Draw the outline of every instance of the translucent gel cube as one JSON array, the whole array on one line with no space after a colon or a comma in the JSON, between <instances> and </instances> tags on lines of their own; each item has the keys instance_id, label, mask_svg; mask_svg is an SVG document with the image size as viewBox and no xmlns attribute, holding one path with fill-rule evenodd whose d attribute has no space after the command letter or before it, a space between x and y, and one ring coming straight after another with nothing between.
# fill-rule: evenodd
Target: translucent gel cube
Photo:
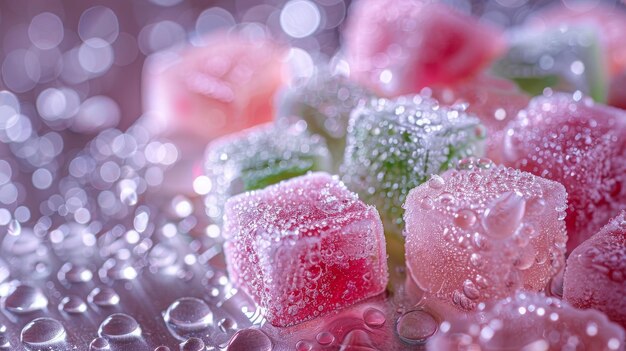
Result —
<instances>
[{"instance_id":1,"label":"translucent gel cube","mask_svg":"<svg viewBox=\"0 0 626 351\"><path fill-rule=\"evenodd\" d=\"M211 189L205 198L205 202L207 214L216 222L220 223L223 216L223 205L229 197L246 191L259 189L286 179L302 175L310 171L329 170L331 163L329 152L323 139L316 135L309 135L304 124L298 124L288 127L279 126L268 123L217 139L208 145L205 160L205 172L211 182Z\"/></svg>"},{"instance_id":2,"label":"translucent gel cube","mask_svg":"<svg viewBox=\"0 0 626 351\"><path fill-rule=\"evenodd\" d=\"M362 0L354 3L349 14L344 35L346 58L350 66L351 77L384 96L394 96L419 92L421 88L435 84L452 84L473 76L479 72L504 50L504 41L499 30L461 12L445 3L409 0Z\"/></svg>"},{"instance_id":3,"label":"translucent gel cube","mask_svg":"<svg viewBox=\"0 0 626 351\"><path fill-rule=\"evenodd\" d=\"M354 110L349 124L346 149L341 171L345 183L351 190L356 191L365 202L376 206L381 214L386 231L400 235L402 230L402 205L409 190L426 181L431 174L438 174L460 159L472 155L481 155L484 136L484 129L477 119L469 115L459 108L440 106L436 100L420 95L399 97L393 100L381 99L372 99L369 103Z\"/></svg>"},{"instance_id":4,"label":"translucent gel cube","mask_svg":"<svg viewBox=\"0 0 626 351\"><path fill-rule=\"evenodd\" d=\"M351 111L357 106L362 105L372 97L371 93L364 88L359 86L343 75L330 73L328 68L322 68L306 82L301 85L286 91L282 94L279 115L280 119L292 122L303 120L307 123L308 129L313 133L322 136L325 140L331 152L335 166L338 167L342 160L345 147L345 138Z\"/></svg>"},{"instance_id":5,"label":"translucent gel cube","mask_svg":"<svg viewBox=\"0 0 626 351\"><path fill-rule=\"evenodd\" d=\"M622 209L626 209L626 111L599 104L577 92L573 94L557 93L536 97L530 103L508 126L504 140L503 155L503 164L526 171L545 178L557 181L564 185L568 195L568 208L566 221L568 232L568 251L572 250L578 245L595 233Z\"/></svg>"},{"instance_id":6,"label":"translucent gel cube","mask_svg":"<svg viewBox=\"0 0 626 351\"><path fill-rule=\"evenodd\" d=\"M388 280L385 241L381 222L376 209L363 203L336 178L325 173L313 173L273 185L261 190L244 193L228 200L225 211L224 234L226 241L224 248L230 276L237 285L247 291L265 311L267 320L275 326L290 326L334 311L380 293L384 291Z\"/></svg>"},{"instance_id":7,"label":"translucent gel cube","mask_svg":"<svg viewBox=\"0 0 626 351\"><path fill-rule=\"evenodd\" d=\"M626 212L622 211L618 216L614 218L596 234L572 251L568 258L564 277L563 296L564 300L578 308L592 308L606 313L610 319L626 328Z\"/></svg>"},{"instance_id":8,"label":"translucent gel cube","mask_svg":"<svg viewBox=\"0 0 626 351\"><path fill-rule=\"evenodd\" d=\"M563 350L584 351L588 350L607 351L624 350L624 331L616 324L609 321L604 314L594 310L579 310L556 298L536 293L521 292L500 301L493 306L487 308L480 320L471 321L445 322L441 324L441 332L428 342L428 351L484 350L522 350L527 351L550 350Z\"/></svg>"},{"instance_id":9,"label":"translucent gel cube","mask_svg":"<svg viewBox=\"0 0 626 351\"><path fill-rule=\"evenodd\" d=\"M494 64L493 71L497 74L513 80L523 89L533 95L541 94L546 87L551 87L556 90L571 91L579 90L592 97L597 101L606 101L607 95L607 80L600 40L596 31L586 26L556 26L539 30L535 28L526 27L510 33L510 48L506 55Z\"/></svg>"},{"instance_id":10,"label":"translucent gel cube","mask_svg":"<svg viewBox=\"0 0 626 351\"><path fill-rule=\"evenodd\" d=\"M566 205L566 194L562 185L518 170L494 165L490 160L469 158L461 161L456 169L450 170L439 176L435 175L426 183L410 191L405 206L406 261L408 270L415 281L427 294L465 311L474 310L478 303L502 298L510 295L518 289L541 291L564 264L566 234L564 220Z\"/></svg>"},{"instance_id":11,"label":"translucent gel cube","mask_svg":"<svg viewBox=\"0 0 626 351\"><path fill-rule=\"evenodd\" d=\"M441 103L449 106L457 104L467 104L467 112L476 116L485 127L487 131L486 150L486 155L495 162L499 163L501 156L502 140L504 132L509 121L515 118L518 112L527 106L530 96L518 88L516 84L509 80L484 74L453 85L433 86L422 91L426 94L430 94Z\"/></svg>"}]
</instances>

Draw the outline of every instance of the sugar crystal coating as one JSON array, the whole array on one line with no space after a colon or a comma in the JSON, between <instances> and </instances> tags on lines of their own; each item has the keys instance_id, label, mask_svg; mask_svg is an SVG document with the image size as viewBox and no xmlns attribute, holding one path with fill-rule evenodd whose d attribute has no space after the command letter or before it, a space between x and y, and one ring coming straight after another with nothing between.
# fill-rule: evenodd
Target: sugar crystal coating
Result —
<instances>
[{"instance_id":1,"label":"sugar crystal coating","mask_svg":"<svg viewBox=\"0 0 626 351\"><path fill-rule=\"evenodd\" d=\"M606 101L607 93L606 89L607 81L600 40L596 31L586 26L555 26L539 30L531 27L524 27L510 33L510 48L506 55L494 64L493 71L499 75L514 80L523 89L533 95L541 94L544 88L549 87L563 91L572 91L579 90L592 97L597 101Z\"/></svg>"},{"instance_id":2,"label":"sugar crystal coating","mask_svg":"<svg viewBox=\"0 0 626 351\"><path fill-rule=\"evenodd\" d=\"M431 3L427 1L401 0L365 0L355 3L350 14L344 34L347 57L352 76L378 93L388 97L418 92L421 88L435 84L451 84L475 75L496 56L503 51L503 39L498 31L443 3Z\"/></svg>"},{"instance_id":3,"label":"sugar crystal coating","mask_svg":"<svg viewBox=\"0 0 626 351\"><path fill-rule=\"evenodd\" d=\"M306 131L306 126L299 124L284 128L273 124L268 123L220 138L209 144L205 159L205 171L211 182L211 189L205 199L207 213L215 222L221 222L224 204L229 197L246 191L259 189L286 179L302 175L310 171L328 170L331 164L329 152L323 139L316 135L311 135Z\"/></svg>"},{"instance_id":4,"label":"sugar crystal coating","mask_svg":"<svg viewBox=\"0 0 626 351\"><path fill-rule=\"evenodd\" d=\"M459 162L457 169L450 170L439 176L435 175L426 183L419 186L411 191L405 204L406 261L408 270L418 286L429 294L462 310L473 310L478 303L506 297L521 288L534 291L541 291L564 264L566 233L563 219L566 206L566 192L560 184L521 171L494 165L490 160L469 158Z\"/></svg>"},{"instance_id":5,"label":"sugar crystal coating","mask_svg":"<svg viewBox=\"0 0 626 351\"><path fill-rule=\"evenodd\" d=\"M573 94L557 93L533 98L528 106L509 124L504 141L503 164L526 171L545 178L557 181L564 185L567 191L569 201L566 221L568 232L568 250L570 251L597 231L622 209L626 208L626 111L620 110L595 103L578 92Z\"/></svg>"},{"instance_id":6,"label":"sugar crystal coating","mask_svg":"<svg viewBox=\"0 0 626 351\"><path fill-rule=\"evenodd\" d=\"M596 234L574 249L568 258L564 279L564 300L578 308L592 308L604 312L613 321L626 328L626 212L622 211L618 216L614 218Z\"/></svg>"},{"instance_id":7,"label":"sugar crystal coating","mask_svg":"<svg viewBox=\"0 0 626 351\"><path fill-rule=\"evenodd\" d=\"M484 129L477 119L466 113L460 108L440 106L436 100L420 95L400 97L392 100L382 99L372 99L369 103L354 110L349 124L346 149L342 168L343 180L350 189L357 192L364 201L377 206L385 225L385 231L400 235L402 228L402 205L409 190L426 181L431 174L438 174L463 157L482 154L482 140L484 136Z\"/></svg>"},{"instance_id":8,"label":"sugar crystal coating","mask_svg":"<svg viewBox=\"0 0 626 351\"><path fill-rule=\"evenodd\" d=\"M386 249L382 226L376 209L363 203L336 178L325 173L313 173L270 186L262 190L249 192L230 198L226 204L224 227L225 244L224 248L231 279L252 296L265 311L267 320L275 326L289 326L330 312L383 292L387 283Z\"/></svg>"},{"instance_id":9,"label":"sugar crystal coating","mask_svg":"<svg viewBox=\"0 0 626 351\"><path fill-rule=\"evenodd\" d=\"M279 117L288 121L295 121L304 120L307 124L308 129L313 133L322 136L325 140L333 156L333 161L337 166L341 163L345 146L345 138L351 111L356 107L363 104L372 97L371 93L364 88L359 86L343 75L330 73L328 68L320 68L309 80L294 88L285 92L282 96Z\"/></svg>"},{"instance_id":10,"label":"sugar crystal coating","mask_svg":"<svg viewBox=\"0 0 626 351\"><path fill-rule=\"evenodd\" d=\"M499 164L504 131L509 121L515 118L518 112L527 106L530 99L529 95L523 92L512 82L508 80L484 74L452 85L441 85L424 88L424 93L430 94L442 104L450 106L464 104L468 105L466 111L476 116L485 127L487 131L486 150L486 155L495 162Z\"/></svg>"},{"instance_id":11,"label":"sugar crystal coating","mask_svg":"<svg viewBox=\"0 0 626 351\"><path fill-rule=\"evenodd\" d=\"M624 331L616 324L609 321L604 314L594 310L579 310L555 298L536 293L519 292L513 296L502 300L485 311L483 318L475 321L445 322L441 325L441 333L435 336L427 345L429 351L480 350L566 350L583 351L588 350L609 351L624 350Z\"/></svg>"}]
</instances>

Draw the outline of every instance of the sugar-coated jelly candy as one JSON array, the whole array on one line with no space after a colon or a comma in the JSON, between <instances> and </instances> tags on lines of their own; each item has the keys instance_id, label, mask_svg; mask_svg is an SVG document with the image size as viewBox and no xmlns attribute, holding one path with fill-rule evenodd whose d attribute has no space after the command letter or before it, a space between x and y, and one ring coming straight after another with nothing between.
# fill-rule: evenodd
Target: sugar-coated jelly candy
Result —
<instances>
[{"instance_id":1,"label":"sugar-coated jelly candy","mask_svg":"<svg viewBox=\"0 0 626 351\"><path fill-rule=\"evenodd\" d=\"M229 197L246 191L259 189L283 180L306 174L311 171L329 170L331 163L329 152L323 139L319 136L309 134L306 129L306 125L298 124L287 127L267 123L225 136L210 143L207 149L204 168L207 176L211 182L211 188L205 198L205 202L207 214L216 222L221 222L224 204Z\"/></svg>"},{"instance_id":2,"label":"sugar-coated jelly candy","mask_svg":"<svg viewBox=\"0 0 626 351\"><path fill-rule=\"evenodd\" d=\"M537 293L519 292L513 296L502 300L486 310L481 319L473 321L445 322L440 326L441 333L437 334L427 345L428 351L487 350L556 350L568 350L583 351L587 350L612 351L624 350L624 331L616 324L608 320L604 314L594 310L579 310L556 298Z\"/></svg>"},{"instance_id":3,"label":"sugar-coated jelly candy","mask_svg":"<svg viewBox=\"0 0 626 351\"><path fill-rule=\"evenodd\" d=\"M202 138L204 141L274 119L274 109L273 102L276 91L282 86L284 73L283 60L284 50L268 38L250 37L241 32L233 31L227 32L217 31L203 38L204 46L188 48L174 58L168 57L157 60L147 67L145 74L146 79L144 84L146 109L152 117L151 127L157 126L160 132L168 134L183 134Z\"/></svg>"},{"instance_id":4,"label":"sugar-coated jelly candy","mask_svg":"<svg viewBox=\"0 0 626 351\"><path fill-rule=\"evenodd\" d=\"M343 75L330 73L328 68L319 68L318 72L300 85L285 91L281 96L279 114L279 118L292 123L302 120L306 121L309 131L322 136L325 140L333 157L335 168L342 162L345 145L346 132L351 112L355 107L363 104L371 98L372 94L364 88L356 84Z\"/></svg>"},{"instance_id":5,"label":"sugar-coated jelly candy","mask_svg":"<svg viewBox=\"0 0 626 351\"><path fill-rule=\"evenodd\" d=\"M505 135L503 149L503 164L526 171L545 178L557 181L564 185L568 195L568 207L566 220L568 233L568 252L573 249L596 232L622 209L626 208L626 111L596 103L577 92L573 94L555 93L533 98L527 108L519 113L515 120L511 121Z\"/></svg>"},{"instance_id":6,"label":"sugar-coated jelly candy","mask_svg":"<svg viewBox=\"0 0 626 351\"><path fill-rule=\"evenodd\" d=\"M541 291L564 264L566 233L563 219L566 206L566 193L562 185L521 171L494 165L490 160L470 158L460 161L456 169L449 170L440 176L434 175L425 183L410 191L405 206L406 261L409 272L419 287L432 296L466 311L474 310L478 303L503 298L522 288L533 291Z\"/></svg>"},{"instance_id":7,"label":"sugar-coated jelly candy","mask_svg":"<svg viewBox=\"0 0 626 351\"><path fill-rule=\"evenodd\" d=\"M348 24L344 33L346 50L351 73L355 78L383 95L391 96L418 92L421 88L435 84L449 84L475 75L504 50L504 41L497 30L443 3L430 3L426 1L402 0L364 0L355 3L348 18Z\"/></svg>"},{"instance_id":8,"label":"sugar-coated jelly candy","mask_svg":"<svg viewBox=\"0 0 626 351\"><path fill-rule=\"evenodd\" d=\"M610 319L626 328L626 212L622 211L618 216L614 218L596 234L574 249L568 258L564 277L563 296L564 300L577 308L592 308L606 313Z\"/></svg>"},{"instance_id":9,"label":"sugar-coated jelly candy","mask_svg":"<svg viewBox=\"0 0 626 351\"><path fill-rule=\"evenodd\" d=\"M571 91L579 90L592 97L597 101L604 102L607 97L607 74L604 67L603 53L598 33L592 29L584 26L562 26L540 29L529 27L523 27L510 33L510 47L506 55L494 64L493 71L499 75L514 80L520 87L533 95L541 94L546 87L551 87L556 90Z\"/></svg>"},{"instance_id":10,"label":"sugar-coated jelly candy","mask_svg":"<svg viewBox=\"0 0 626 351\"><path fill-rule=\"evenodd\" d=\"M267 321L276 326L290 326L323 315L385 291L388 278L385 242L381 220L375 208L363 203L336 178L325 173L313 173L276 184L261 190L249 192L230 198L226 204L224 221L225 251L229 274L234 283L245 290L266 312Z\"/></svg>"},{"instance_id":11,"label":"sugar-coated jelly candy","mask_svg":"<svg viewBox=\"0 0 626 351\"><path fill-rule=\"evenodd\" d=\"M526 107L530 99L529 95L522 91L512 82L508 80L485 74L450 85L438 85L423 89L425 93L429 93L443 105L467 104L467 112L476 116L485 127L487 131L486 150L486 155L495 162L499 163L501 151L501 142L507 123L514 118L520 110Z\"/></svg>"},{"instance_id":12,"label":"sugar-coated jelly candy","mask_svg":"<svg viewBox=\"0 0 626 351\"><path fill-rule=\"evenodd\" d=\"M344 182L351 190L356 191L365 202L375 205L381 214L387 232L400 235L402 230L402 205L409 190L426 181L431 174L437 174L447 169L449 165L467 156L482 154L482 141L485 137L484 128L476 118L464 112L462 108L441 106L436 100L420 95L400 97L392 100L382 99L372 99L369 103L354 110L349 125L344 161L341 167Z\"/></svg>"}]
</instances>

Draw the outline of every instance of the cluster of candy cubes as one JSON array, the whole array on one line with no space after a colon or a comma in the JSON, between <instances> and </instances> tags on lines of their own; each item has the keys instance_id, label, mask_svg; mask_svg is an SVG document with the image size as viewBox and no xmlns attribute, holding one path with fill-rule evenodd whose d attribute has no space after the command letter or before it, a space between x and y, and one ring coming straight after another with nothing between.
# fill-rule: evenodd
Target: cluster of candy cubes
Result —
<instances>
[{"instance_id":1,"label":"cluster of candy cubes","mask_svg":"<svg viewBox=\"0 0 626 351\"><path fill-rule=\"evenodd\" d=\"M276 94L273 122L230 114L234 124L246 127L209 143L203 169L213 185L205 196L206 214L221 227L228 272L233 284L251 296L271 325L291 328L388 292L394 301L419 301L409 307L431 312L437 325L428 349L439 350L511 348L529 350L568 349L623 350L626 315L626 219L623 211L626 207L626 114L621 84L626 73L625 40L614 32L626 26L626 13L600 5L582 14L561 6L545 10L514 30L502 31L444 4L405 0L360 0L350 10L341 53L331 61L319 63L310 76L282 87ZM399 289L389 274L406 269L407 288ZM237 100L256 99L249 90L235 91ZM274 80L259 89L266 93Z\"/></svg>"}]
</instances>

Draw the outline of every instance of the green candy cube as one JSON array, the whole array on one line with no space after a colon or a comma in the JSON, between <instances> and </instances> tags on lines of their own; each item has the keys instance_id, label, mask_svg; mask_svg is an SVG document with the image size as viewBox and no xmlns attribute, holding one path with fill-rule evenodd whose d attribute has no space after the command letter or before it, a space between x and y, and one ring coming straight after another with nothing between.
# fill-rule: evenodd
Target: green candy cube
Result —
<instances>
[{"instance_id":1,"label":"green candy cube","mask_svg":"<svg viewBox=\"0 0 626 351\"><path fill-rule=\"evenodd\" d=\"M205 158L204 169L212 184L210 192L205 197L206 213L215 222L221 224L224 204L231 196L252 190L260 189L283 180L303 175L311 171L325 171L330 169L331 161L329 152L323 139L316 135L312 135L307 132L306 126L302 123L286 127L268 123L241 131L218 139L209 144Z\"/></svg>"},{"instance_id":2,"label":"green candy cube","mask_svg":"<svg viewBox=\"0 0 626 351\"><path fill-rule=\"evenodd\" d=\"M333 168L337 170L342 161L345 147L345 138L351 111L356 107L365 104L374 94L350 81L346 76L339 74L331 74L327 68L319 68L318 72L300 85L284 92L280 98L279 119L291 123L303 120L307 123L309 131L324 138L333 158Z\"/></svg>"},{"instance_id":3,"label":"green candy cube","mask_svg":"<svg viewBox=\"0 0 626 351\"><path fill-rule=\"evenodd\" d=\"M606 101L607 95L607 80L603 62L602 52L597 31L590 27L582 26L560 26L543 30L529 29L521 29L510 33L510 48L506 55L494 64L492 69L495 74L514 81L524 90L533 95L540 95L546 87L562 91L573 91L578 90L600 102Z\"/></svg>"},{"instance_id":4,"label":"green candy cube","mask_svg":"<svg viewBox=\"0 0 626 351\"><path fill-rule=\"evenodd\" d=\"M347 142L344 159L341 170L343 180L350 189L358 193L364 202L375 205L380 212L386 232L401 235L403 226L403 211L402 206L409 191L429 179L432 174L439 174L461 159L471 155L480 156L484 152L482 142L485 137L485 130L478 119L466 113L462 106L448 107L440 106L436 100L420 95L399 97L393 100L381 99L373 99L367 104L353 111L348 129Z\"/></svg>"}]
</instances>

